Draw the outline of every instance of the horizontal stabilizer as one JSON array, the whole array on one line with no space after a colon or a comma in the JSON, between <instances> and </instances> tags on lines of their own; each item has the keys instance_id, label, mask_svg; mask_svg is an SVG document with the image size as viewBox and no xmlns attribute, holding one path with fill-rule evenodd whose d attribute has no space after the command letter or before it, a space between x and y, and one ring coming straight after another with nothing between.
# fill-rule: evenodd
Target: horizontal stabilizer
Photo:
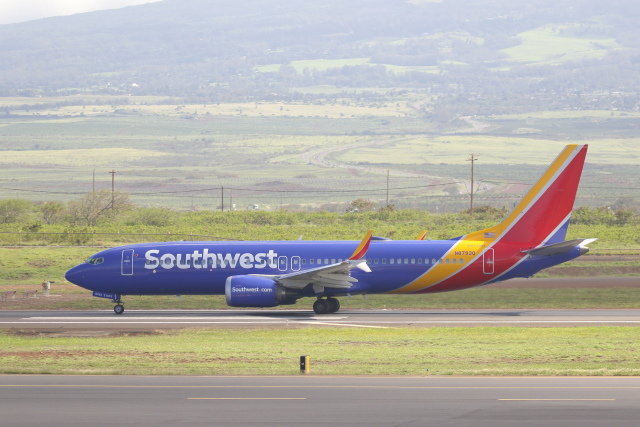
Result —
<instances>
[{"instance_id":1,"label":"horizontal stabilizer","mask_svg":"<svg viewBox=\"0 0 640 427\"><path fill-rule=\"evenodd\" d=\"M593 238L591 239L575 239L568 241L548 245L533 249L522 251L524 253L534 256L547 256L561 254L569 252L578 246L583 249L585 254L588 250L587 245L598 239Z\"/></svg>"}]
</instances>

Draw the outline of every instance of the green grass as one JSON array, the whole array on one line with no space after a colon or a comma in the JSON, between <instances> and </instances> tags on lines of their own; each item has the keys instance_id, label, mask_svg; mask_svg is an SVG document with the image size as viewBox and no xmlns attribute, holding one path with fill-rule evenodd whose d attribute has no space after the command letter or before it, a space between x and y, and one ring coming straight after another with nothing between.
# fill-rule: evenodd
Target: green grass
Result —
<instances>
[{"instance_id":1,"label":"green grass","mask_svg":"<svg viewBox=\"0 0 640 427\"><path fill-rule=\"evenodd\" d=\"M146 335L137 334L94 338L75 338L51 336L34 336L0 332L0 372L4 374L101 374L124 375L278 375L297 374L300 355L310 355L312 375L424 375L428 372L434 375L569 375L573 376L600 375L640 375L640 343L637 339L637 327L505 328L479 327L475 328L409 328L376 330L353 328L266 330L187 330Z\"/></svg>"},{"instance_id":2,"label":"green grass","mask_svg":"<svg viewBox=\"0 0 640 427\"><path fill-rule=\"evenodd\" d=\"M391 170L391 187L402 188L433 184L426 176L437 176L442 181L469 179L468 156L473 152L478 158L478 179L533 182L567 142L590 143L588 162L601 169L603 164L616 170L606 181L586 173L577 202L600 206L613 204L617 198L627 195L636 183L635 163L640 159L634 133L640 123L638 115L607 111L555 112L475 118L468 122L459 120L447 130L423 118L416 105L429 109L429 100L411 95L387 95L373 101L346 99L307 104L274 102L213 104L166 104L155 98L123 98L102 99L103 105L83 105L55 107L62 98L0 98L0 106L47 103L50 109L14 111L0 121L0 152L4 161L0 179L5 181L0 198L19 197L35 200L70 200L91 189L92 175L95 168L98 188L110 187L109 169L117 169L116 186L130 193L152 193L131 198L142 206L167 206L182 209L217 209L219 200L212 192L180 193L186 191L217 187L275 189L300 189L303 193L233 192L240 210L257 203L268 210L290 205L297 209L317 209L328 203L345 203L363 195L384 203L386 170ZM413 190L391 192L391 201L397 206L452 210L463 206L437 186ZM501 206L520 196L525 186L515 194L508 187L497 187L497 193L478 192L478 201L487 195L486 203ZM320 194L318 190L375 189L381 192ZM310 161L319 151L337 149L323 156L325 163ZM18 191L12 189L51 191L47 193ZM274 177L284 185L274 187ZM589 187L603 187L584 194ZM533 129L538 133L522 134Z\"/></svg>"},{"instance_id":3,"label":"green grass","mask_svg":"<svg viewBox=\"0 0 640 427\"><path fill-rule=\"evenodd\" d=\"M539 137L533 141L529 137L515 134L507 136L480 135L451 135L428 138L424 137L399 140L387 139L385 144L356 147L344 151L336 157L343 163L365 162L373 164L390 164L417 165L447 163L452 164L463 164L472 152L478 157L480 165L513 164L519 164L522 158L526 158L528 164L543 165L537 174L542 175L545 166L550 164L556 154L560 152L568 142L551 138L547 139ZM590 160L599 164L628 164L630 159L640 155L633 139L608 138L610 139L592 139L588 141ZM511 181L516 181L515 176Z\"/></svg>"},{"instance_id":4,"label":"green grass","mask_svg":"<svg viewBox=\"0 0 640 427\"><path fill-rule=\"evenodd\" d=\"M547 25L542 27L524 32L517 35L523 42L517 46L502 50L509 56L512 61L519 62L558 64L570 61L602 57L612 50L621 48L614 38L605 38L597 36L582 37L571 34L573 29L570 25Z\"/></svg>"},{"instance_id":5,"label":"green grass","mask_svg":"<svg viewBox=\"0 0 640 427\"><path fill-rule=\"evenodd\" d=\"M67 248L45 247L35 247L33 248L0 248L0 285L16 285L39 286L44 279L48 278L59 283L63 280L64 274L70 268L81 263L91 255L97 252L97 248Z\"/></svg>"}]
</instances>

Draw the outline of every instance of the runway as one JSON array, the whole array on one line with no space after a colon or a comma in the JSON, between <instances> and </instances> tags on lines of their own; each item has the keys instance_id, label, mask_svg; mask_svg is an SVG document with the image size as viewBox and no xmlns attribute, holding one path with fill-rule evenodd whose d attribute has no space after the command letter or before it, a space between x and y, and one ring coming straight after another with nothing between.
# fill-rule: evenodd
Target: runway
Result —
<instances>
[{"instance_id":1,"label":"runway","mask_svg":"<svg viewBox=\"0 0 640 427\"><path fill-rule=\"evenodd\" d=\"M209 328L234 328L341 327L378 328L403 327L500 326L569 326L617 325L640 326L640 309L538 310L527 309L491 310L470 309L464 310L415 310L348 310L328 315L316 315L308 310L201 310L130 310L118 316L111 311L8 311L0 312L0 329L62 330L69 332L76 330L143 330L204 327Z\"/></svg>"},{"instance_id":2,"label":"runway","mask_svg":"<svg viewBox=\"0 0 640 427\"><path fill-rule=\"evenodd\" d=\"M625 377L605 378L563 378L405 377L325 377L303 376L279 377L201 377L61 376L10 376L0 376L0 410L2 425L13 426L126 426L130 425L147 426L183 425L196 426L279 426L287 425L330 426L469 426L486 427L538 426L545 425L557 427L572 426L637 426L640 418L640 378Z\"/></svg>"}]
</instances>

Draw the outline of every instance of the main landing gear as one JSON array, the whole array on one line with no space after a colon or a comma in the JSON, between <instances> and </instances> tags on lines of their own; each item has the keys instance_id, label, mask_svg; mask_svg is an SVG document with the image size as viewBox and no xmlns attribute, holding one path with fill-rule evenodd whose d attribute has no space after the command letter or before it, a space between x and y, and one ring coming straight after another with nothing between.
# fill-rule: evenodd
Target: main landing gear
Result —
<instances>
[{"instance_id":1,"label":"main landing gear","mask_svg":"<svg viewBox=\"0 0 640 427\"><path fill-rule=\"evenodd\" d=\"M316 314L324 314L333 313L337 312L340 308L340 304L338 299L332 297L328 297L330 298L324 299L318 298L313 305L313 309Z\"/></svg>"},{"instance_id":2,"label":"main landing gear","mask_svg":"<svg viewBox=\"0 0 640 427\"><path fill-rule=\"evenodd\" d=\"M118 305L115 305L114 307L114 311L116 315L120 315L123 314L124 310L124 306L121 300L119 298L118 300L114 300L112 301Z\"/></svg>"}]
</instances>

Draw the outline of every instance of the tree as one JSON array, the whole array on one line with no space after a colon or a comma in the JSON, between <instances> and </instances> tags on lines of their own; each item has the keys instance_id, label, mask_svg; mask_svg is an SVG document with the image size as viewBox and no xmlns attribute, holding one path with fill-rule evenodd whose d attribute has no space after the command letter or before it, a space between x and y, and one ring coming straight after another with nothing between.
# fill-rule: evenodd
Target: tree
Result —
<instances>
[{"instance_id":1,"label":"tree","mask_svg":"<svg viewBox=\"0 0 640 427\"><path fill-rule=\"evenodd\" d=\"M73 223L82 223L88 226L95 226L99 220L108 215L113 215L113 218L131 209L132 205L129 201L129 195L122 192L116 192L112 193L110 190L105 189L94 192L88 193L77 200L69 202L68 209Z\"/></svg>"},{"instance_id":2,"label":"tree","mask_svg":"<svg viewBox=\"0 0 640 427\"><path fill-rule=\"evenodd\" d=\"M374 209L376 205L376 202L366 199L358 199L351 201L347 208L346 212L359 212L370 211Z\"/></svg>"},{"instance_id":3,"label":"tree","mask_svg":"<svg viewBox=\"0 0 640 427\"><path fill-rule=\"evenodd\" d=\"M9 199L0 201L0 223L10 223L17 222L21 219L28 215L31 211L33 206L31 202L25 200L17 199Z\"/></svg>"},{"instance_id":4,"label":"tree","mask_svg":"<svg viewBox=\"0 0 640 427\"><path fill-rule=\"evenodd\" d=\"M61 221L64 216L66 212L66 207L62 202L54 201L48 201L40 205L39 209L44 223L49 225L57 223Z\"/></svg>"}]
</instances>

